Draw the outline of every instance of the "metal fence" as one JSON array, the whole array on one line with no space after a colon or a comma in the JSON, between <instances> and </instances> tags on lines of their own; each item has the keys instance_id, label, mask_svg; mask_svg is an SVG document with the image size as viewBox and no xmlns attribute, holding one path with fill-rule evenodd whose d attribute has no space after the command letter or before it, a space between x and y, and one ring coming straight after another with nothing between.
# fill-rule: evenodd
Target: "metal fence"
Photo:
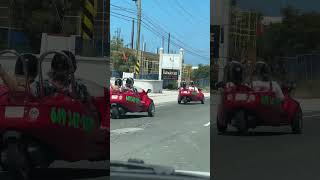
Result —
<instances>
[{"instance_id":1,"label":"metal fence","mask_svg":"<svg viewBox=\"0 0 320 180\"><path fill-rule=\"evenodd\" d=\"M286 79L291 80L298 81L305 81L320 80L320 54L303 54L305 55L300 55L293 57L282 57L280 58L280 62L284 64L283 65L285 72Z\"/></svg>"}]
</instances>

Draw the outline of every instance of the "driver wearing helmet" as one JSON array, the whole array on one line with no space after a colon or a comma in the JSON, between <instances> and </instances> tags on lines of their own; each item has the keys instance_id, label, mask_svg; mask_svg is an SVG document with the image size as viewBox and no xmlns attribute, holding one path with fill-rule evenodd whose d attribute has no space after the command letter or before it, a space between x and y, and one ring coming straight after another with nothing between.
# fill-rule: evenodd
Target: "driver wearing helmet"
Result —
<instances>
[{"instance_id":1,"label":"driver wearing helmet","mask_svg":"<svg viewBox=\"0 0 320 180\"><path fill-rule=\"evenodd\" d=\"M187 85L186 82L182 82L181 85L181 89L186 89Z\"/></svg>"},{"instance_id":2,"label":"driver wearing helmet","mask_svg":"<svg viewBox=\"0 0 320 180\"><path fill-rule=\"evenodd\" d=\"M112 92L113 91L120 91L121 92L122 91L122 87L123 83L122 79L119 78L115 80L115 85L111 85Z\"/></svg>"},{"instance_id":3,"label":"driver wearing helmet","mask_svg":"<svg viewBox=\"0 0 320 180\"><path fill-rule=\"evenodd\" d=\"M270 68L269 67L266 63L262 62L257 62L256 67L256 75L257 80L253 81L252 84L253 88L256 89L263 89L265 90L272 89L273 92L275 92L276 97L280 99L282 101L284 98L284 96L280 86L279 85L276 81L271 81L269 77L270 72Z\"/></svg>"},{"instance_id":4,"label":"driver wearing helmet","mask_svg":"<svg viewBox=\"0 0 320 180\"><path fill-rule=\"evenodd\" d=\"M19 57L16 62L15 67L14 77L11 77L4 69L0 64L0 77L7 86L10 92L25 92L26 82L22 57ZM29 54L26 54L22 55L26 63L27 68L26 69L27 71L29 84L31 85L35 82L34 81L38 74L38 59L35 55Z\"/></svg>"},{"instance_id":5,"label":"driver wearing helmet","mask_svg":"<svg viewBox=\"0 0 320 180\"><path fill-rule=\"evenodd\" d=\"M241 84L243 81L243 79L244 69L242 64L236 61L232 61L229 65L227 71L227 81L226 86L228 87L232 87L232 86Z\"/></svg>"}]
</instances>

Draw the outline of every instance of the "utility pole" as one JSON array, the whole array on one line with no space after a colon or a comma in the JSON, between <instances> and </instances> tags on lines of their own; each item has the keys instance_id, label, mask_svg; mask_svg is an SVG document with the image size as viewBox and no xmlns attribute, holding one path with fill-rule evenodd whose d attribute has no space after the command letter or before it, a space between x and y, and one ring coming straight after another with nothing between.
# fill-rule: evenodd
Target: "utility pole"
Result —
<instances>
[{"instance_id":1,"label":"utility pole","mask_svg":"<svg viewBox=\"0 0 320 180\"><path fill-rule=\"evenodd\" d=\"M137 8L137 42L136 46L137 52L136 51L137 55L137 61L138 61L140 66L139 66L138 70L139 69L140 72L141 62L141 58L139 57L140 43L140 37L141 21L141 0L132 0L136 2ZM140 73L135 72L138 74Z\"/></svg>"},{"instance_id":2,"label":"utility pole","mask_svg":"<svg viewBox=\"0 0 320 180\"><path fill-rule=\"evenodd\" d=\"M131 40L131 49L135 48L134 47L134 43L133 45L134 41L134 18L132 21L132 27Z\"/></svg>"},{"instance_id":3,"label":"utility pole","mask_svg":"<svg viewBox=\"0 0 320 180\"><path fill-rule=\"evenodd\" d=\"M170 54L170 50L169 52L170 48L170 34L169 32L168 39L168 54Z\"/></svg>"},{"instance_id":4,"label":"utility pole","mask_svg":"<svg viewBox=\"0 0 320 180\"><path fill-rule=\"evenodd\" d=\"M162 36L162 48L164 48L164 36Z\"/></svg>"},{"instance_id":5,"label":"utility pole","mask_svg":"<svg viewBox=\"0 0 320 180\"><path fill-rule=\"evenodd\" d=\"M7 46L9 46L6 48L10 49L11 41L10 43L11 39L11 14L12 16L11 7L12 6L11 2L12 4L11 0L9 0L8 15L8 40L7 44L8 42Z\"/></svg>"}]
</instances>

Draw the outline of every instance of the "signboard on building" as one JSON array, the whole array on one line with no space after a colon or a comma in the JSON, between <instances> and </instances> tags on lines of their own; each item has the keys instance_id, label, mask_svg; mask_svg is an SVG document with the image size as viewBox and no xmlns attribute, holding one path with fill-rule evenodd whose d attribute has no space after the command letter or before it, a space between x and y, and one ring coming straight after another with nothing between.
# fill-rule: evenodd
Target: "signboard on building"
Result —
<instances>
[{"instance_id":1,"label":"signboard on building","mask_svg":"<svg viewBox=\"0 0 320 180\"><path fill-rule=\"evenodd\" d=\"M162 80L178 80L179 72L179 70L171 69L162 69Z\"/></svg>"},{"instance_id":2,"label":"signboard on building","mask_svg":"<svg viewBox=\"0 0 320 180\"><path fill-rule=\"evenodd\" d=\"M215 58L219 58L219 54L220 40L220 26L218 25L212 25L211 28L211 46L212 50L211 48L212 57Z\"/></svg>"},{"instance_id":3,"label":"signboard on building","mask_svg":"<svg viewBox=\"0 0 320 180\"><path fill-rule=\"evenodd\" d=\"M162 65L162 69L174 69L178 70L182 69L181 64L182 66L180 54L163 54Z\"/></svg>"}]
</instances>

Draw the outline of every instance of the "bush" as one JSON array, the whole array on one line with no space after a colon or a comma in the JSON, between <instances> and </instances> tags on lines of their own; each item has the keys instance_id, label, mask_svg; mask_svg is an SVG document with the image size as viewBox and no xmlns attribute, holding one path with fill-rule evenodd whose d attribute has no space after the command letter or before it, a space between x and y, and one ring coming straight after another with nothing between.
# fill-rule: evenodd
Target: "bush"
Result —
<instances>
[{"instance_id":1,"label":"bush","mask_svg":"<svg viewBox=\"0 0 320 180\"><path fill-rule=\"evenodd\" d=\"M169 84L168 84L166 88L170 90L176 90L178 87L177 83L171 83Z\"/></svg>"}]
</instances>

